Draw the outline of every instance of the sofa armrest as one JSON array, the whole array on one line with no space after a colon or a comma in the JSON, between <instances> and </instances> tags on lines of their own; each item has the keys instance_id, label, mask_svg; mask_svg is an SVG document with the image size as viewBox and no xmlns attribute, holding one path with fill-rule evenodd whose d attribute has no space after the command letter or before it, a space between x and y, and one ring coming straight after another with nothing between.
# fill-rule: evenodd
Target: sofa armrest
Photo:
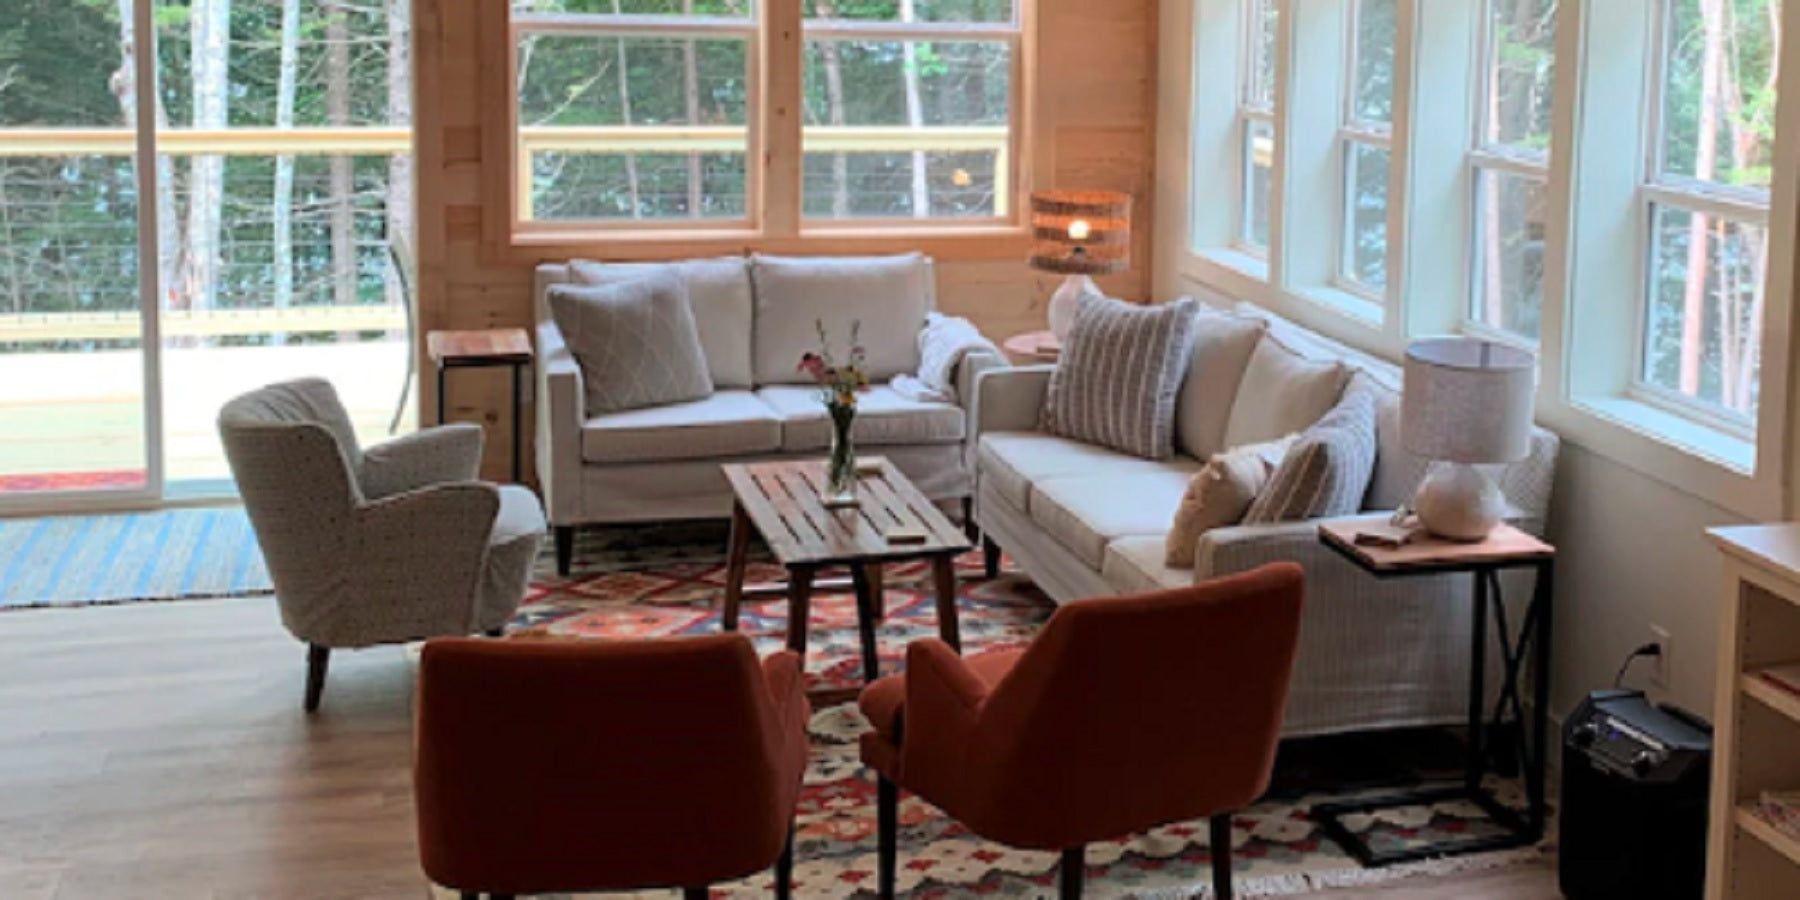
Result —
<instances>
[{"instance_id":1,"label":"sofa armrest","mask_svg":"<svg viewBox=\"0 0 1800 900\"><path fill-rule=\"evenodd\" d=\"M981 436L988 433L1011 431L1036 431L1040 425L1041 414L1051 375L1056 370L1053 365L992 368L977 377L969 411L971 428L967 443L968 462L972 471Z\"/></svg>"},{"instance_id":2,"label":"sofa armrest","mask_svg":"<svg viewBox=\"0 0 1800 900\"><path fill-rule=\"evenodd\" d=\"M972 411L978 383L983 373L994 370L1010 368L1010 364L1006 358L997 353L985 350L967 352L958 363L954 378L954 384L958 401L963 407Z\"/></svg>"},{"instance_id":3,"label":"sofa armrest","mask_svg":"<svg viewBox=\"0 0 1800 900\"><path fill-rule=\"evenodd\" d=\"M537 475L547 514L553 526L576 524L580 516L581 429L585 421L585 399L582 377L577 363L554 322L547 320L538 324L537 407Z\"/></svg>"},{"instance_id":4,"label":"sofa armrest","mask_svg":"<svg viewBox=\"0 0 1800 900\"><path fill-rule=\"evenodd\" d=\"M1249 571L1271 562L1294 561L1306 568L1310 579L1318 576L1343 574L1336 568L1340 565L1363 577L1369 577L1356 566L1322 543L1319 534L1320 520L1256 525L1239 525L1211 529L1200 536L1196 545L1195 581L1199 581ZM1378 513L1345 518L1349 520L1385 521L1392 513Z\"/></svg>"}]
</instances>

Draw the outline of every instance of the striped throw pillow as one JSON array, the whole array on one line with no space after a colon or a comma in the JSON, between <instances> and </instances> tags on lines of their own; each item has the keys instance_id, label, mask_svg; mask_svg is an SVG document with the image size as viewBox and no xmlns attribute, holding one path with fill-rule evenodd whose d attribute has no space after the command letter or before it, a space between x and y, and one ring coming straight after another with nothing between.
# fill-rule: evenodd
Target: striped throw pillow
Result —
<instances>
[{"instance_id":1,"label":"striped throw pillow","mask_svg":"<svg viewBox=\"0 0 1800 900\"><path fill-rule=\"evenodd\" d=\"M1091 293L1080 298L1076 317L1047 391L1044 421L1045 431L1157 461L1173 456L1175 403L1188 364L1196 315L1196 302L1189 297L1161 306L1139 306Z\"/></svg>"},{"instance_id":2,"label":"striped throw pillow","mask_svg":"<svg viewBox=\"0 0 1800 900\"><path fill-rule=\"evenodd\" d=\"M1374 470L1377 452L1375 399L1369 388L1358 383L1349 388L1340 402L1300 436L1246 514L1243 524L1264 524L1349 515L1359 512Z\"/></svg>"}]
</instances>

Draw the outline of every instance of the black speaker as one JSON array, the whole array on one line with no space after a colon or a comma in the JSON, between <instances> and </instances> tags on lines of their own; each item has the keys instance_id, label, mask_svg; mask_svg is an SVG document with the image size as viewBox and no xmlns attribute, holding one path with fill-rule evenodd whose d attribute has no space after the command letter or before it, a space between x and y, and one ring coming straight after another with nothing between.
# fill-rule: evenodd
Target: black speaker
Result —
<instances>
[{"instance_id":1,"label":"black speaker","mask_svg":"<svg viewBox=\"0 0 1800 900\"><path fill-rule=\"evenodd\" d=\"M1559 882L1567 900L1605 900L1609 898L1684 899L1703 897L1711 758L1711 729L1707 723L1677 708L1651 705L1641 691L1610 690L1592 692L1565 724L1562 760L1562 798L1559 829Z\"/></svg>"}]
</instances>

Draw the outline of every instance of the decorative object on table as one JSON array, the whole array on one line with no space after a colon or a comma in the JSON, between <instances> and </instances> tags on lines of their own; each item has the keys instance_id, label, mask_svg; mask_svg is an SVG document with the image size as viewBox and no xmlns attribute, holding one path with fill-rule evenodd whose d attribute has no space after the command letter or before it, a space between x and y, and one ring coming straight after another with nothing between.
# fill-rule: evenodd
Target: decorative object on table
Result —
<instances>
[{"instance_id":1,"label":"decorative object on table","mask_svg":"<svg viewBox=\"0 0 1800 900\"><path fill-rule=\"evenodd\" d=\"M819 353L805 353L797 368L813 378L820 388L820 398L832 423L832 437L826 469L826 485L823 500L826 508L848 508L858 505L856 486L858 471L853 432L858 395L869 390L870 381L865 371L866 352L860 341L860 320L851 323L849 355L842 364L835 359L823 320L817 320L816 325L819 342Z\"/></svg>"},{"instance_id":2,"label":"decorative object on table","mask_svg":"<svg viewBox=\"0 0 1800 900\"><path fill-rule=\"evenodd\" d=\"M1498 525L1481 542L1465 542L1424 535L1397 549L1373 546L1356 539L1370 520L1352 518L1323 521L1318 528L1318 541L1372 577L1384 580L1470 574L1474 590L1470 635L1466 757L1460 783L1420 788L1315 807L1312 814L1327 835L1368 867L1500 849L1533 846L1543 838L1548 815L1545 778L1549 747L1551 628L1554 612L1555 547L1511 525ZM1424 807L1464 802L1482 810L1503 833L1477 836L1475 832L1412 846L1380 846L1356 834L1352 823L1386 811ZM1490 759L1507 758L1519 760L1526 792L1524 813L1500 801L1484 782ZM1529 570L1535 575L1532 595L1516 633L1511 630L1500 575L1509 570ZM1499 646L1501 677L1496 699L1486 690L1490 642ZM1524 694L1527 663L1532 694L1528 716Z\"/></svg>"},{"instance_id":3,"label":"decorative object on table","mask_svg":"<svg viewBox=\"0 0 1800 900\"><path fill-rule=\"evenodd\" d=\"M932 311L928 313L925 327L918 337L920 360L918 374L898 374L890 381L890 387L902 396L919 402L950 403L958 402L956 379L958 368L972 355L1000 357L1001 351L968 320Z\"/></svg>"},{"instance_id":4,"label":"decorative object on table","mask_svg":"<svg viewBox=\"0 0 1800 900\"><path fill-rule=\"evenodd\" d=\"M1469 338L1434 338L1414 342L1407 351L1401 417L1404 446L1410 453L1433 462L1412 503L1422 526L1433 534L1450 540L1482 541L1506 518L1507 500L1492 479L1475 465L1516 462L1531 454L1535 357L1527 351L1495 342Z\"/></svg>"},{"instance_id":5,"label":"decorative object on table","mask_svg":"<svg viewBox=\"0 0 1800 900\"><path fill-rule=\"evenodd\" d=\"M1043 422L1050 433L1116 449L1145 459L1162 460L1174 455L1175 403L1191 353L1196 301L1186 297L1163 305L1141 306L1098 295L1083 295L1060 363L1050 377L1045 396Z\"/></svg>"},{"instance_id":6,"label":"decorative object on table","mask_svg":"<svg viewBox=\"0 0 1800 900\"><path fill-rule=\"evenodd\" d=\"M1085 294L1101 294L1091 276L1124 272L1130 267L1131 214L1132 199L1129 194L1109 191L1044 191L1030 196L1034 242L1029 264L1035 269L1069 276L1051 297L1048 307L1048 326L1059 340L1066 341L1074 323L1078 299Z\"/></svg>"},{"instance_id":7,"label":"decorative object on table","mask_svg":"<svg viewBox=\"0 0 1800 900\"><path fill-rule=\"evenodd\" d=\"M590 285L557 285L548 292L550 311L582 370L587 415L592 417L641 408L707 399L715 392L685 283L671 272L658 272L632 280Z\"/></svg>"},{"instance_id":8,"label":"decorative object on table","mask_svg":"<svg viewBox=\"0 0 1800 900\"><path fill-rule=\"evenodd\" d=\"M1762 817L1778 830L1796 841L1800 841L1800 791L1774 791L1766 790L1761 793L1758 803L1758 811Z\"/></svg>"},{"instance_id":9,"label":"decorative object on table","mask_svg":"<svg viewBox=\"0 0 1800 900\"><path fill-rule=\"evenodd\" d=\"M427 351L436 368L436 384L437 424L447 424L447 371L456 368L510 367L512 380L512 416L511 449L512 480L515 484L522 480L522 381L524 370L533 362L533 352L530 340L523 329L495 329L470 331L432 331L427 334Z\"/></svg>"},{"instance_id":10,"label":"decorative object on table","mask_svg":"<svg viewBox=\"0 0 1800 900\"><path fill-rule=\"evenodd\" d=\"M358 446L352 421L328 381L307 379L272 385L234 398L219 412L218 427L235 482L265 558L285 627L309 648L305 708L310 713L319 707L332 648L352 649L500 629L512 618L526 592L547 520L536 496L525 487L478 482L483 443L481 428L471 424L442 425L365 449Z\"/></svg>"},{"instance_id":11,"label":"decorative object on table","mask_svg":"<svg viewBox=\"0 0 1800 900\"><path fill-rule=\"evenodd\" d=\"M966 535L889 461L884 460L881 473L865 477L866 515L826 516L813 498L823 481L818 461L796 461L724 465L722 470L735 495L721 626L726 632L737 629L752 530L760 534L788 574L788 647L805 657L814 579L823 567L848 566L857 596L857 617L866 680L873 680L879 674L874 622L884 616L882 570L889 565L919 560L931 561L941 639L958 647L956 558L973 548ZM893 543L875 521L927 532L929 539L921 543Z\"/></svg>"},{"instance_id":12,"label":"decorative object on table","mask_svg":"<svg viewBox=\"0 0 1800 900\"><path fill-rule=\"evenodd\" d=\"M1300 436L1281 461L1266 487L1244 515L1244 524L1253 525L1347 516L1360 512L1374 469L1377 452L1376 402L1373 393L1359 382L1353 382L1339 403Z\"/></svg>"},{"instance_id":13,"label":"decorative object on table","mask_svg":"<svg viewBox=\"0 0 1800 900\"><path fill-rule=\"evenodd\" d=\"M1215 528L1240 524L1299 435L1291 435L1283 439L1240 447L1213 456L1189 483L1166 539L1165 564L1171 568L1192 569L1195 562L1198 541L1201 535Z\"/></svg>"},{"instance_id":14,"label":"decorative object on table","mask_svg":"<svg viewBox=\"0 0 1800 900\"><path fill-rule=\"evenodd\" d=\"M1045 330L1020 333L1008 338L1003 343L1003 348L1006 354L1013 363L1021 365L1058 362L1062 351L1062 343L1053 332Z\"/></svg>"}]
</instances>

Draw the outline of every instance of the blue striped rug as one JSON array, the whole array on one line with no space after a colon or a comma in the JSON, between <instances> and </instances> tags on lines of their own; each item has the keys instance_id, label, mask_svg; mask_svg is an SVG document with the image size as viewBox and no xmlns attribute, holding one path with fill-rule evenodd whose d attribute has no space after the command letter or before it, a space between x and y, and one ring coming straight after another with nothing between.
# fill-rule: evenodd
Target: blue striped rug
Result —
<instances>
[{"instance_id":1,"label":"blue striped rug","mask_svg":"<svg viewBox=\"0 0 1800 900\"><path fill-rule=\"evenodd\" d=\"M136 514L0 519L0 609L238 596L272 593L272 587L245 512L241 507L176 509Z\"/></svg>"}]
</instances>

